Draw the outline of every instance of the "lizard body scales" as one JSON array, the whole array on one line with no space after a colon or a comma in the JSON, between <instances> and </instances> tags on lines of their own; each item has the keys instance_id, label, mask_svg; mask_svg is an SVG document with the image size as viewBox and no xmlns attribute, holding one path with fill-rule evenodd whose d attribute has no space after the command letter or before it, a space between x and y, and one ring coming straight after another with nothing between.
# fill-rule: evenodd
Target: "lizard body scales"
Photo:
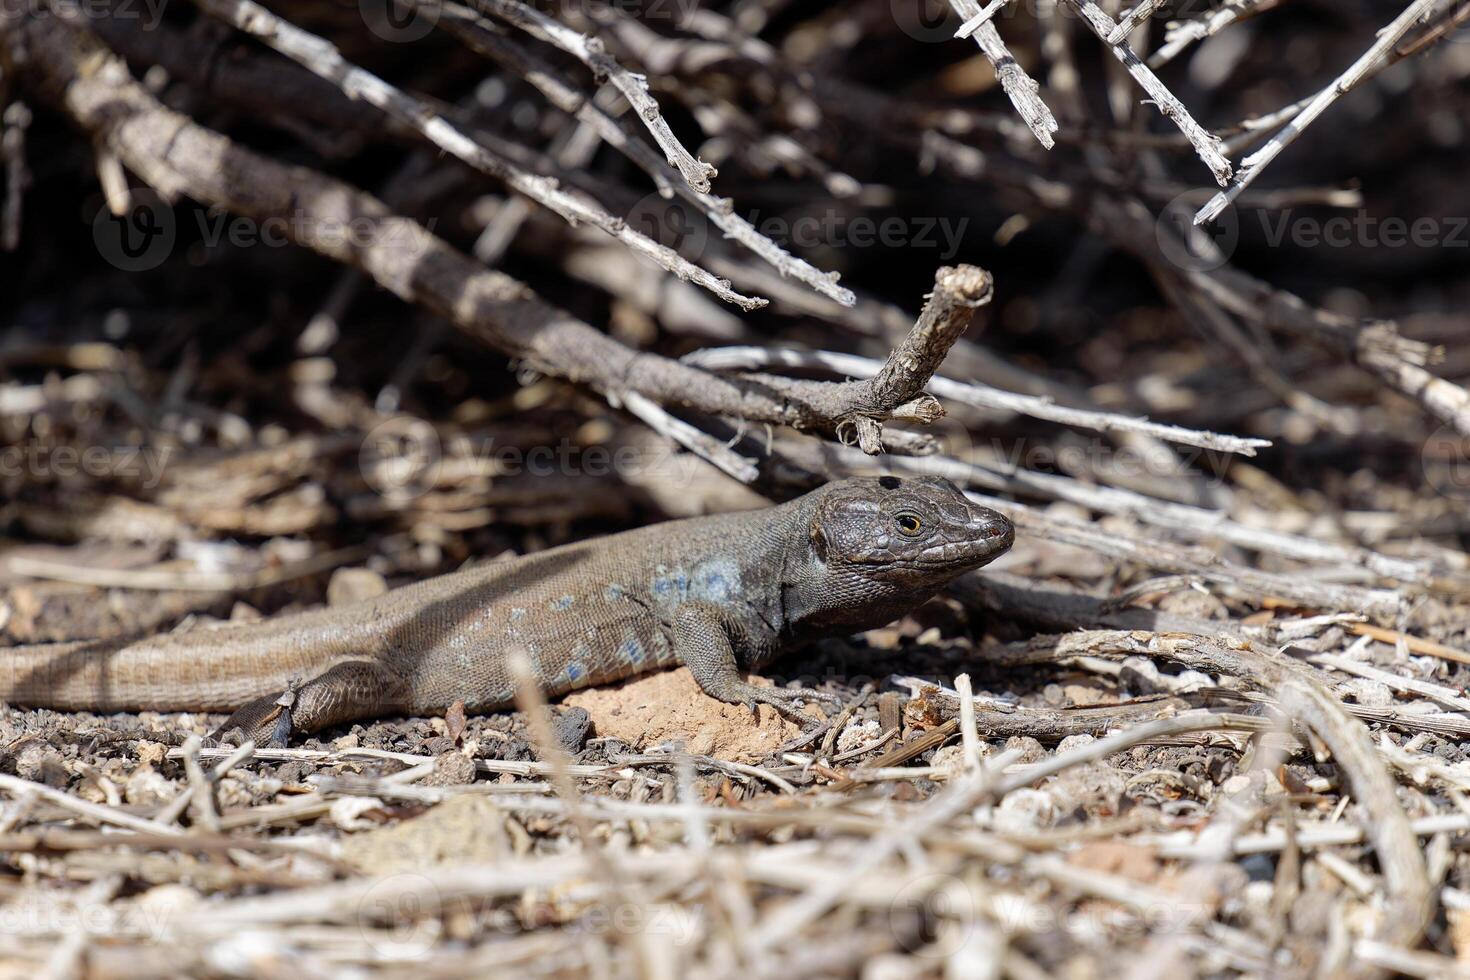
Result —
<instances>
[{"instance_id":1,"label":"lizard body scales","mask_svg":"<svg viewBox=\"0 0 1470 980\"><path fill-rule=\"evenodd\" d=\"M523 652L548 696L684 663L707 693L733 703L767 702L785 712L815 692L755 687L740 675L809 640L880 626L916 606L957 575L986 563L1010 547L1014 529L1001 515L972 503L945 480L884 477L840 480L783 504L761 510L672 521L424 580L362 602L245 624L205 627L151 638L46 644L0 651L0 702L75 710L200 710L236 712L224 728L276 744L290 735L377 714L440 712L458 699L474 712L512 705L515 693L507 654Z\"/></svg>"}]
</instances>

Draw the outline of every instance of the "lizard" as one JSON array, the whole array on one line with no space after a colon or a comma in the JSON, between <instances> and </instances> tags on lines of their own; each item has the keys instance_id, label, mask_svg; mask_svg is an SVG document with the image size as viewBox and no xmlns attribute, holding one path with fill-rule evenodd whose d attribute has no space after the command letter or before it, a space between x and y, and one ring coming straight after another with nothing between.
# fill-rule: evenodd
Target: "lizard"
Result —
<instances>
[{"instance_id":1,"label":"lizard","mask_svg":"<svg viewBox=\"0 0 1470 980\"><path fill-rule=\"evenodd\" d=\"M838 699L809 689L760 687L741 676L810 641L880 627L916 607L961 574L989 563L1012 545L1015 529L1003 515L972 502L947 479L884 476L841 479L764 509L667 521L418 581L365 600L240 624L202 626L159 636L25 645L0 651L0 703L65 710L234 712L214 736L283 747L291 737L366 717L441 713L456 702L482 714L515 705L516 685L508 657L519 650L547 697L683 664L711 697L752 708L763 703L804 724L813 720L796 712L804 701L830 705Z\"/></svg>"}]
</instances>

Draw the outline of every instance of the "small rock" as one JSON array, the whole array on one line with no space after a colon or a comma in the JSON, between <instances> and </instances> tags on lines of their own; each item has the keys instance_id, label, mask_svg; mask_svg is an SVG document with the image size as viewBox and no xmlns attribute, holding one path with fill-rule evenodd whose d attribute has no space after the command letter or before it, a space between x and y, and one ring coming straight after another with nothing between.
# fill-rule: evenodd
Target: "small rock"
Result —
<instances>
[{"instance_id":1,"label":"small rock","mask_svg":"<svg viewBox=\"0 0 1470 980\"><path fill-rule=\"evenodd\" d=\"M343 840L342 858L353 867L378 875L417 871L425 867L472 862L491 863L504 858L510 851L506 819L487 797L467 794L450 798L419 816L389 827L379 828Z\"/></svg>"},{"instance_id":2,"label":"small rock","mask_svg":"<svg viewBox=\"0 0 1470 980\"><path fill-rule=\"evenodd\" d=\"M38 742L31 742L21 749L16 758L16 774L22 778L57 788L63 787L69 782L64 760L57 750L50 745Z\"/></svg>"},{"instance_id":3,"label":"small rock","mask_svg":"<svg viewBox=\"0 0 1470 980\"><path fill-rule=\"evenodd\" d=\"M1131 690L1142 694L1165 693L1171 688L1169 682L1163 679L1157 664L1152 660L1142 657L1129 657L1124 660L1119 673L1119 683Z\"/></svg>"},{"instance_id":4,"label":"small rock","mask_svg":"<svg viewBox=\"0 0 1470 980\"><path fill-rule=\"evenodd\" d=\"M1186 670L1179 674L1175 682L1175 693L1185 693L1215 686L1215 680L1207 674L1196 670Z\"/></svg>"},{"instance_id":5,"label":"small rock","mask_svg":"<svg viewBox=\"0 0 1470 980\"><path fill-rule=\"evenodd\" d=\"M1004 751L1016 751L1020 753L1018 757L1011 764L1029 764L1039 762L1048 758L1048 754L1039 741L1032 736L1012 736L1005 742Z\"/></svg>"},{"instance_id":6,"label":"small rock","mask_svg":"<svg viewBox=\"0 0 1470 980\"><path fill-rule=\"evenodd\" d=\"M1048 794L1034 789L1023 788L1010 792L996 809L992 819L995 829L1004 832L1022 833L1050 827L1055 823L1057 815L1053 800Z\"/></svg>"},{"instance_id":7,"label":"small rock","mask_svg":"<svg viewBox=\"0 0 1470 980\"><path fill-rule=\"evenodd\" d=\"M715 742L711 732L697 732L688 744L687 750L690 754L698 756L710 756L714 750Z\"/></svg>"},{"instance_id":8,"label":"small rock","mask_svg":"<svg viewBox=\"0 0 1470 980\"><path fill-rule=\"evenodd\" d=\"M1059 754L1091 743L1096 741L1095 737L1089 734L1084 733L1065 737L1058 744L1056 750Z\"/></svg>"},{"instance_id":9,"label":"small rock","mask_svg":"<svg viewBox=\"0 0 1470 980\"><path fill-rule=\"evenodd\" d=\"M1348 681L1347 686L1357 703L1366 707L1387 707L1393 704L1394 698L1393 691L1382 682L1361 678Z\"/></svg>"},{"instance_id":10,"label":"small rock","mask_svg":"<svg viewBox=\"0 0 1470 980\"><path fill-rule=\"evenodd\" d=\"M123 796L127 803L140 806L160 804L170 799L179 791L178 786L163 777L151 764L146 763L136 768L123 785Z\"/></svg>"},{"instance_id":11,"label":"small rock","mask_svg":"<svg viewBox=\"0 0 1470 980\"><path fill-rule=\"evenodd\" d=\"M931 766L946 773L951 778L961 773L964 766L964 754L962 745L955 744L941 747L934 752L930 761Z\"/></svg>"},{"instance_id":12,"label":"small rock","mask_svg":"<svg viewBox=\"0 0 1470 980\"><path fill-rule=\"evenodd\" d=\"M229 622L238 624L258 621L264 619L264 614L254 607L242 602L237 601L232 607L229 617Z\"/></svg>"},{"instance_id":13,"label":"small rock","mask_svg":"<svg viewBox=\"0 0 1470 980\"><path fill-rule=\"evenodd\" d=\"M587 688L564 697L562 706L586 709L598 736L618 738L637 750L671 741L693 746L698 739L709 746L703 754L734 761L758 762L800 732L798 727L766 705L761 705L754 718L747 707L723 703L703 693L686 667L641 676L618 684Z\"/></svg>"},{"instance_id":14,"label":"small rock","mask_svg":"<svg viewBox=\"0 0 1470 980\"><path fill-rule=\"evenodd\" d=\"M139 762L149 766L156 766L162 764L167 757L167 747L161 743L149 741L141 741L136 744L136 751Z\"/></svg>"},{"instance_id":15,"label":"small rock","mask_svg":"<svg viewBox=\"0 0 1470 980\"><path fill-rule=\"evenodd\" d=\"M1239 863L1242 868L1249 876L1252 882L1274 882L1276 871L1276 862L1273 856L1265 854L1252 854L1242 858Z\"/></svg>"},{"instance_id":16,"label":"small rock","mask_svg":"<svg viewBox=\"0 0 1470 980\"><path fill-rule=\"evenodd\" d=\"M1112 694L1098 686L1075 684L1063 686L1064 696L1076 707L1089 707L1112 702L1114 698Z\"/></svg>"},{"instance_id":17,"label":"small rock","mask_svg":"<svg viewBox=\"0 0 1470 980\"><path fill-rule=\"evenodd\" d=\"M837 754L841 754L861 747L870 743L882 735L879 723L875 718L860 722L855 720L844 727L836 739L835 748Z\"/></svg>"},{"instance_id":18,"label":"small rock","mask_svg":"<svg viewBox=\"0 0 1470 980\"><path fill-rule=\"evenodd\" d=\"M366 812L382 809L384 805L382 800L374 797L343 797L333 802L329 811L329 816L332 823L339 828L346 831L366 830L377 826L376 822L363 816Z\"/></svg>"},{"instance_id":19,"label":"small rock","mask_svg":"<svg viewBox=\"0 0 1470 980\"><path fill-rule=\"evenodd\" d=\"M436 756L455 751L456 747L454 740L446 735L427 739L423 743L422 747L431 755Z\"/></svg>"},{"instance_id":20,"label":"small rock","mask_svg":"<svg viewBox=\"0 0 1470 980\"><path fill-rule=\"evenodd\" d=\"M591 724L590 714L584 708L572 706L564 708L555 715L553 733L559 745L566 751L573 754L580 752L588 735Z\"/></svg>"},{"instance_id":21,"label":"small rock","mask_svg":"<svg viewBox=\"0 0 1470 980\"><path fill-rule=\"evenodd\" d=\"M1252 782L1248 774L1237 774L1226 780L1220 787L1222 793L1229 795L1245 792L1250 788Z\"/></svg>"},{"instance_id":22,"label":"small rock","mask_svg":"<svg viewBox=\"0 0 1470 980\"><path fill-rule=\"evenodd\" d=\"M1068 769L1044 786L1042 790L1052 798L1059 814L1084 816L1093 819L1115 815L1120 812L1129 774L1101 762Z\"/></svg>"},{"instance_id":23,"label":"small rock","mask_svg":"<svg viewBox=\"0 0 1470 980\"><path fill-rule=\"evenodd\" d=\"M334 607L346 605L380 596L389 590L383 576L367 568L342 568L334 572L328 584L327 595L328 604Z\"/></svg>"},{"instance_id":24,"label":"small rock","mask_svg":"<svg viewBox=\"0 0 1470 980\"><path fill-rule=\"evenodd\" d=\"M144 921L163 923L181 921L183 917L194 914L202 900L199 893L183 885L170 883L155 886L140 894L134 901L137 908L144 911Z\"/></svg>"},{"instance_id":25,"label":"small rock","mask_svg":"<svg viewBox=\"0 0 1470 980\"><path fill-rule=\"evenodd\" d=\"M283 784L296 785L303 783L308 775L315 771L315 766L308 762L299 760L292 760L284 763L276 770L276 776Z\"/></svg>"},{"instance_id":26,"label":"small rock","mask_svg":"<svg viewBox=\"0 0 1470 980\"><path fill-rule=\"evenodd\" d=\"M1186 588L1162 597L1157 604L1158 611L1188 618L1206 620L1223 620L1228 618L1228 610L1224 603L1217 597L1194 588Z\"/></svg>"},{"instance_id":27,"label":"small rock","mask_svg":"<svg viewBox=\"0 0 1470 980\"><path fill-rule=\"evenodd\" d=\"M477 770L474 760L457 751L447 751L437 756L434 761L434 771L424 779L424 785L431 786L466 785L475 781Z\"/></svg>"}]
</instances>

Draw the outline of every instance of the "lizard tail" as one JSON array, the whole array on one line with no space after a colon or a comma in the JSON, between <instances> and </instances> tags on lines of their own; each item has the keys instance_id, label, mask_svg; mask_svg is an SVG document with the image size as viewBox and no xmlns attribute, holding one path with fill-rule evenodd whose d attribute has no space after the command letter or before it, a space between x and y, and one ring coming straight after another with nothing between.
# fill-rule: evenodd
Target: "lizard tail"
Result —
<instances>
[{"instance_id":1,"label":"lizard tail","mask_svg":"<svg viewBox=\"0 0 1470 980\"><path fill-rule=\"evenodd\" d=\"M148 710L171 711L230 711L254 698L281 691L295 678L312 676L324 668L320 658L305 649L268 651L231 641L227 630L200 629L181 634L148 639L118 639L53 643L0 649L0 702L16 706L107 712Z\"/></svg>"}]
</instances>

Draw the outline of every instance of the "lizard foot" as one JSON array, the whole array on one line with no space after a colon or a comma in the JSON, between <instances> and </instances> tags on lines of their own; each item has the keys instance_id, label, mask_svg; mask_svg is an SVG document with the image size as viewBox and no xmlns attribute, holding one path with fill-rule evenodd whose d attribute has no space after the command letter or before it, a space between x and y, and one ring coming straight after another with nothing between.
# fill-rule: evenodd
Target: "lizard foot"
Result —
<instances>
[{"instance_id":1,"label":"lizard foot","mask_svg":"<svg viewBox=\"0 0 1470 980\"><path fill-rule=\"evenodd\" d=\"M835 710L840 711L844 705L842 699L834 695L805 688L771 688L742 683L734 696L754 712L759 704L768 704L784 717L795 722L807 730L817 728L825 723L799 710L800 705L805 702L817 703L829 715Z\"/></svg>"},{"instance_id":2,"label":"lizard foot","mask_svg":"<svg viewBox=\"0 0 1470 980\"><path fill-rule=\"evenodd\" d=\"M282 693L258 698L237 710L214 736L218 738L238 732L239 737L253 739L260 746L285 747L292 734L311 732L345 722L404 709L410 702L411 690L406 680L379 663L367 660L352 660L338 663L303 683L292 681Z\"/></svg>"},{"instance_id":3,"label":"lizard foot","mask_svg":"<svg viewBox=\"0 0 1470 980\"><path fill-rule=\"evenodd\" d=\"M259 698L239 708L210 737L217 742L241 744L251 739L260 747L287 748L293 728L292 717L296 693L293 687L278 695Z\"/></svg>"}]
</instances>

